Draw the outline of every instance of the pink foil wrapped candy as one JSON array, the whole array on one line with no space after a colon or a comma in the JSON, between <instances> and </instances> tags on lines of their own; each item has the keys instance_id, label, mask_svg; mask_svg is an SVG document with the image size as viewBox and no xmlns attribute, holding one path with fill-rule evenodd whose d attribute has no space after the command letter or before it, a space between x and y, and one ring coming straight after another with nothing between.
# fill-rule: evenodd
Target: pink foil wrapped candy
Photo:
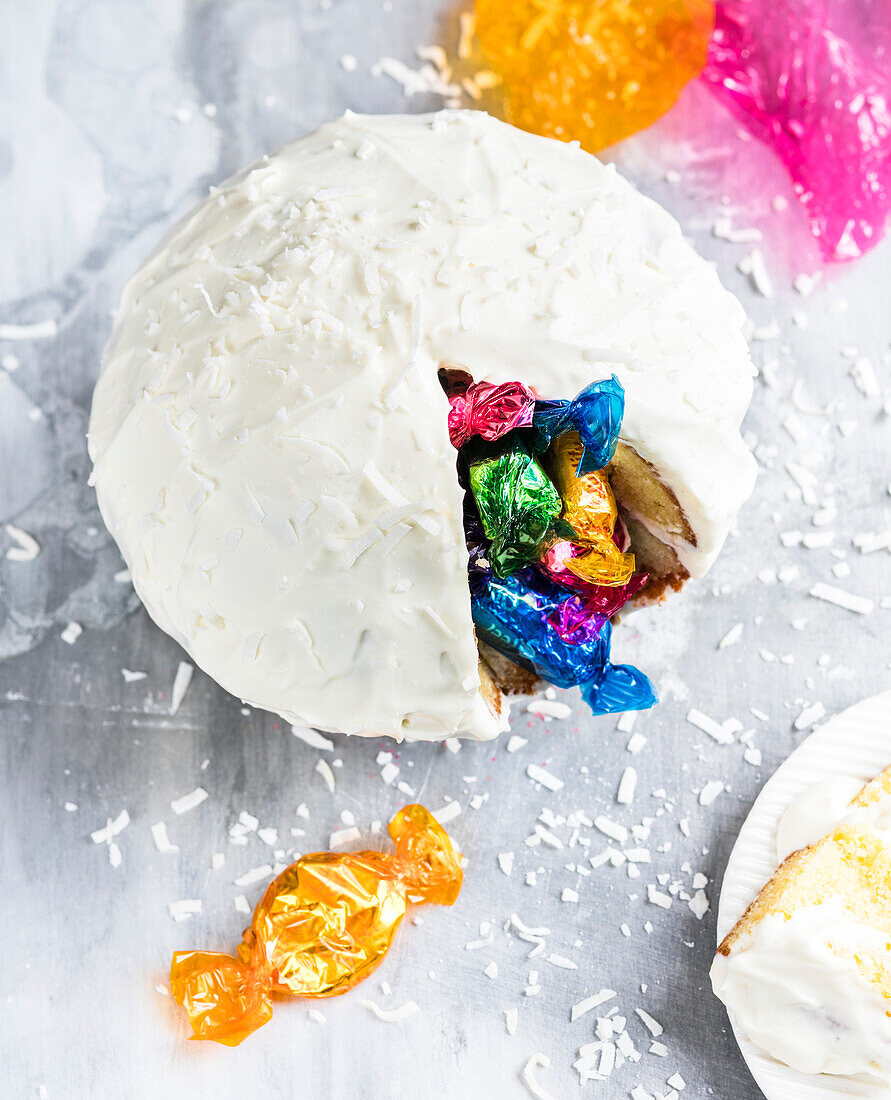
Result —
<instances>
[{"instance_id":1,"label":"pink foil wrapped candy","mask_svg":"<svg viewBox=\"0 0 891 1100\"><path fill-rule=\"evenodd\" d=\"M891 209L891 2L887 0L717 0L715 29L703 78L757 138L771 146L787 167L825 259L840 262L861 256L881 241Z\"/></svg>"},{"instance_id":2,"label":"pink foil wrapped candy","mask_svg":"<svg viewBox=\"0 0 891 1100\"><path fill-rule=\"evenodd\" d=\"M584 592L580 591L570 599L563 602L548 618L548 622L564 642L571 644L583 644L598 634L604 622L611 618L644 587L648 578L647 573L635 573L625 586L609 586L587 585Z\"/></svg>"},{"instance_id":3,"label":"pink foil wrapped candy","mask_svg":"<svg viewBox=\"0 0 891 1100\"><path fill-rule=\"evenodd\" d=\"M566 566L565 561L582 553L584 549L564 540L557 540L549 546L539 562L540 567L557 583L573 590L574 596L560 604L548 617L548 622L564 642L573 645L583 644L596 637L605 622L613 616L644 587L648 578L647 573L635 573L626 584L618 586L595 585L581 579Z\"/></svg>"},{"instance_id":4,"label":"pink foil wrapped candy","mask_svg":"<svg viewBox=\"0 0 891 1100\"><path fill-rule=\"evenodd\" d=\"M531 425L535 399L532 391L517 381L497 385L482 381L470 384L466 389L456 389L449 393L448 398L451 406L448 418L448 425L451 442L455 448L459 448L476 434L487 441L497 440L515 428Z\"/></svg>"},{"instance_id":5,"label":"pink foil wrapped candy","mask_svg":"<svg viewBox=\"0 0 891 1100\"><path fill-rule=\"evenodd\" d=\"M597 636L605 623L614 615L645 585L648 578L648 574L635 574L626 586L614 587L588 585L589 592L585 594L579 593L564 601L548 616L548 623L565 643L572 645L583 645Z\"/></svg>"}]
</instances>

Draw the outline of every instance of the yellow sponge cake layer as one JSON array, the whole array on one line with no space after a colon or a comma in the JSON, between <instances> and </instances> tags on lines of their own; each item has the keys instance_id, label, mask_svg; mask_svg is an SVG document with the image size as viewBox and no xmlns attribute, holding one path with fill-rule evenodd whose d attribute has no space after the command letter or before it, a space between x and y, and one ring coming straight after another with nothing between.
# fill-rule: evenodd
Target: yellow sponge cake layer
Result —
<instances>
[{"instance_id":1,"label":"yellow sponge cake layer","mask_svg":"<svg viewBox=\"0 0 891 1100\"><path fill-rule=\"evenodd\" d=\"M720 945L711 972L714 991L726 1004L738 1029L773 1057L805 1073L869 1074L891 1082L891 767L866 784L849 804L846 816L822 839L788 856Z\"/></svg>"}]
</instances>

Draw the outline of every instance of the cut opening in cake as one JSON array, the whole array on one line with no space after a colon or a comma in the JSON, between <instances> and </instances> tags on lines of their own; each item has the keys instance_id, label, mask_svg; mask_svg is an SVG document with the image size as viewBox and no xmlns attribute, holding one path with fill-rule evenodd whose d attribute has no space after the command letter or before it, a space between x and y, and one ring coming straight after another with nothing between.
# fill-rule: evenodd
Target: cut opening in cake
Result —
<instances>
[{"instance_id":1,"label":"cut opening in cake","mask_svg":"<svg viewBox=\"0 0 891 1100\"><path fill-rule=\"evenodd\" d=\"M458 478L464 493L464 521L471 606L480 657L481 691L493 713L501 714L502 694L529 694L544 682L560 687L578 686L594 714L647 708L657 701L649 679L634 666L613 664L610 657L612 623L626 604L657 601L667 589L680 589L688 575L671 546L652 533L652 528L695 545L695 537L673 492L660 480L654 467L618 438L624 409L624 392L616 377L594 382L574 398L544 399L520 382L496 384L475 380L466 370L443 364L439 377L450 404L448 433L457 451Z\"/></svg>"}]
</instances>

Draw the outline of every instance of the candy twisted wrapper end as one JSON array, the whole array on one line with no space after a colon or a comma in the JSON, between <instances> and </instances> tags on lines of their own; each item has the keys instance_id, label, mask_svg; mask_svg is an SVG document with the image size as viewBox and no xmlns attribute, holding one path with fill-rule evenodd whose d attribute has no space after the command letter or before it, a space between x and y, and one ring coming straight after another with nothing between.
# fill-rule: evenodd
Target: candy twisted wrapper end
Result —
<instances>
[{"instance_id":1,"label":"candy twisted wrapper end","mask_svg":"<svg viewBox=\"0 0 891 1100\"><path fill-rule=\"evenodd\" d=\"M409 893L409 900L421 899L429 903L451 905L457 898L463 882L463 873L460 866L460 853L456 851L447 833L426 809L418 804L412 804L399 811L389 824L388 831L396 847L396 857L399 862L399 873Z\"/></svg>"},{"instance_id":2,"label":"candy twisted wrapper end","mask_svg":"<svg viewBox=\"0 0 891 1100\"><path fill-rule=\"evenodd\" d=\"M194 1033L190 1038L202 1040L211 1039L228 1046L236 1046L272 1018L272 1005L269 992L256 972L238 958L220 953L195 951L174 953L170 974L171 993L176 1002L186 1008Z\"/></svg>"},{"instance_id":3,"label":"candy twisted wrapper end","mask_svg":"<svg viewBox=\"0 0 891 1100\"><path fill-rule=\"evenodd\" d=\"M613 458L618 442L625 406L624 388L613 374L610 378L593 383L580 392L574 400L536 400L533 421L535 449L542 453L553 440L568 432L577 431L583 448L575 472L578 477L603 469Z\"/></svg>"},{"instance_id":4,"label":"candy twisted wrapper end","mask_svg":"<svg viewBox=\"0 0 891 1100\"><path fill-rule=\"evenodd\" d=\"M451 442L457 448L463 446L472 436L477 435L488 441L495 441L514 429L530 425L535 399L531 391L519 382L510 382L496 385L483 381L471 383L461 390L459 382L449 395L450 408L448 423Z\"/></svg>"},{"instance_id":5,"label":"candy twisted wrapper end","mask_svg":"<svg viewBox=\"0 0 891 1100\"><path fill-rule=\"evenodd\" d=\"M607 662L602 672L592 680L582 686L582 695L595 715L648 709L658 703L658 698L647 676L634 666Z\"/></svg>"}]
</instances>

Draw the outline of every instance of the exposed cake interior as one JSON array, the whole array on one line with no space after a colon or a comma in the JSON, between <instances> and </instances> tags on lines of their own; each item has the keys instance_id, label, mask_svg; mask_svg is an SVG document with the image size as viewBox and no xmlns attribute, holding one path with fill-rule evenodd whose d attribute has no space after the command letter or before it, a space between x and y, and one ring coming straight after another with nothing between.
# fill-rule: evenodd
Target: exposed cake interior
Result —
<instances>
[{"instance_id":1,"label":"exposed cake interior","mask_svg":"<svg viewBox=\"0 0 891 1100\"><path fill-rule=\"evenodd\" d=\"M654 466L639 456L631 446L621 441L606 472L630 538L632 549L640 569L648 574L647 584L636 598L636 602L643 603L660 599L668 588L678 592L689 576L671 546L653 533L653 529L675 536L696 547L696 538L674 493L661 480Z\"/></svg>"},{"instance_id":2,"label":"exposed cake interior","mask_svg":"<svg viewBox=\"0 0 891 1100\"><path fill-rule=\"evenodd\" d=\"M626 444L620 442L607 473L639 570L649 575L646 584L627 606L633 607L662 601L668 591L679 591L690 576L671 547L651 532L651 526L680 535L695 546L696 539L674 494L659 478L655 468ZM483 697L495 715L500 715L503 703L499 695L523 695L532 693L541 687L542 680L532 672L519 666L478 639Z\"/></svg>"},{"instance_id":3,"label":"exposed cake interior","mask_svg":"<svg viewBox=\"0 0 891 1100\"><path fill-rule=\"evenodd\" d=\"M493 714L501 716L504 694L531 693L543 680L562 686L579 684L594 713L655 702L647 677L629 666L613 666L609 660L610 621L627 601L653 602L668 588L679 589L688 575L672 548L652 531L696 543L675 495L664 485L654 467L617 438L624 407L624 393L616 378L593 383L574 399L541 400L521 383L476 383L465 370L442 366L439 377L450 402L449 429L457 453L458 478L465 492L465 528L468 546L471 601L480 658L481 693ZM613 688L585 692L586 677L613 680Z\"/></svg>"}]
</instances>

